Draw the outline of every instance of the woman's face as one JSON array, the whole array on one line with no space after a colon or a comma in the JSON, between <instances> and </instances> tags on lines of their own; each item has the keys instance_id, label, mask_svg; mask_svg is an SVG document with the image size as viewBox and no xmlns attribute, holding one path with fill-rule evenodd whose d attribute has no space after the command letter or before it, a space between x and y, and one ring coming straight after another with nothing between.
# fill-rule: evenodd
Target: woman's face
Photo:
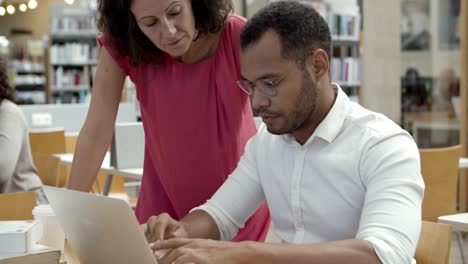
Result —
<instances>
[{"instance_id":1,"label":"woman's face","mask_svg":"<svg viewBox=\"0 0 468 264\"><path fill-rule=\"evenodd\" d=\"M131 10L141 31L149 38L156 47L174 57L178 57L184 55L189 49L193 41L196 37L197 31L195 28L195 22L191 4L191 0L132 0Z\"/></svg>"}]
</instances>

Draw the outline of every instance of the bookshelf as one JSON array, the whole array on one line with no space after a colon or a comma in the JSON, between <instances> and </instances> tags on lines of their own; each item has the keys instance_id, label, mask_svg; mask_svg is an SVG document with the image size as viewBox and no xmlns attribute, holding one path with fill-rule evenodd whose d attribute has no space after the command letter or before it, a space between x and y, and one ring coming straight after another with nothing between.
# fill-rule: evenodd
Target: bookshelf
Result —
<instances>
[{"instance_id":1,"label":"bookshelf","mask_svg":"<svg viewBox=\"0 0 468 264\"><path fill-rule=\"evenodd\" d=\"M51 13L55 15L49 19L49 38L48 75L49 103L83 103L87 101L90 95L94 73L96 69L97 59L97 45L96 38L98 34L95 24L95 11L90 9L76 6L64 7L51 6Z\"/></svg>"},{"instance_id":2,"label":"bookshelf","mask_svg":"<svg viewBox=\"0 0 468 264\"><path fill-rule=\"evenodd\" d=\"M349 95L351 100L358 102L359 98L361 83L361 44L362 12L362 0L295 0L311 6L321 14L325 19L329 25L332 36L332 49L330 70L332 82L338 83L345 92ZM257 0L245 1L242 1L242 12L244 16L250 17L268 3L277 0Z\"/></svg>"},{"instance_id":3,"label":"bookshelf","mask_svg":"<svg viewBox=\"0 0 468 264\"><path fill-rule=\"evenodd\" d=\"M359 40L349 41L343 41L332 39L332 47L331 70L332 81L333 81L340 85L343 90L355 101L359 101L358 95L361 84L360 75L361 75L359 54L360 44Z\"/></svg>"},{"instance_id":4,"label":"bookshelf","mask_svg":"<svg viewBox=\"0 0 468 264\"><path fill-rule=\"evenodd\" d=\"M43 104L47 102L46 70L44 65L45 49L43 40L33 38L30 32L24 32L21 34L15 34L10 37L9 42L11 42L7 51L8 53L6 57L8 59L6 65L11 85L15 90L15 102L18 104Z\"/></svg>"},{"instance_id":5,"label":"bookshelf","mask_svg":"<svg viewBox=\"0 0 468 264\"><path fill-rule=\"evenodd\" d=\"M305 2L311 4L325 19L329 26L332 37L331 60L330 68L332 81L340 85L342 89L346 92L352 101L359 102L359 89L361 85L360 41L361 21L360 8L357 2L347 1L345 6L342 1L333 0L317 1Z\"/></svg>"},{"instance_id":6,"label":"bookshelf","mask_svg":"<svg viewBox=\"0 0 468 264\"><path fill-rule=\"evenodd\" d=\"M16 103L21 104L42 104L46 103L46 81L45 68L43 63L29 60L13 60L8 63L9 72L11 73L11 81L12 85L16 91Z\"/></svg>"}]
</instances>

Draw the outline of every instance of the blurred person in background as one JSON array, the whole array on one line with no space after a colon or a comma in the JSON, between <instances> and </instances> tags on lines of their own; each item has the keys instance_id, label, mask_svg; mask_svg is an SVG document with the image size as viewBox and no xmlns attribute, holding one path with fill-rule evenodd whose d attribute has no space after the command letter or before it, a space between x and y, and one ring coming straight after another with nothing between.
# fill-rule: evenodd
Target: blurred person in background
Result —
<instances>
[{"instance_id":1,"label":"blurred person in background","mask_svg":"<svg viewBox=\"0 0 468 264\"><path fill-rule=\"evenodd\" d=\"M452 104L452 97L459 97L459 84L458 79L454 70L449 68L448 68L441 71L439 77L436 82L432 96L433 100L432 107L432 111L441 112L451 112L456 110Z\"/></svg>"},{"instance_id":2,"label":"blurred person in background","mask_svg":"<svg viewBox=\"0 0 468 264\"><path fill-rule=\"evenodd\" d=\"M33 162L30 147L28 130L26 121L22 111L14 102L14 97L15 91L10 85L6 70L6 66L0 58L0 193L27 192L35 192L37 203L46 203L47 201L42 189L42 183Z\"/></svg>"}]
</instances>

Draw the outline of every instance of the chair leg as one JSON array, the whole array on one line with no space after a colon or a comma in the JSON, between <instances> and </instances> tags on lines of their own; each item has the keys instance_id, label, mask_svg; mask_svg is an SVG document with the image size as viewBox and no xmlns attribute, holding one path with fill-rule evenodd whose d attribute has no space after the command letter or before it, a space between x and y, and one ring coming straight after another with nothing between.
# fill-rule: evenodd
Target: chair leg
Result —
<instances>
[{"instance_id":1,"label":"chair leg","mask_svg":"<svg viewBox=\"0 0 468 264\"><path fill-rule=\"evenodd\" d=\"M459 248L460 254L462 261L463 264L467 264L466 263L464 252L464 241L462 235L460 231L454 231L455 236L456 235Z\"/></svg>"}]
</instances>

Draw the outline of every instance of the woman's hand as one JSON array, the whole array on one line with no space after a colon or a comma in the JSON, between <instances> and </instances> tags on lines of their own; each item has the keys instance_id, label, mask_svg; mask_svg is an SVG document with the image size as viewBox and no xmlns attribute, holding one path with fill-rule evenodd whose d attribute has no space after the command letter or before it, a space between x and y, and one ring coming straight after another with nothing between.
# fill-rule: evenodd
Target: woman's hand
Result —
<instances>
[{"instance_id":1,"label":"woman's hand","mask_svg":"<svg viewBox=\"0 0 468 264\"><path fill-rule=\"evenodd\" d=\"M188 238L188 233L184 223L177 221L170 217L166 212L157 216L150 217L147 223L142 225L141 226L147 240L150 243L167 239L172 238Z\"/></svg>"}]
</instances>

